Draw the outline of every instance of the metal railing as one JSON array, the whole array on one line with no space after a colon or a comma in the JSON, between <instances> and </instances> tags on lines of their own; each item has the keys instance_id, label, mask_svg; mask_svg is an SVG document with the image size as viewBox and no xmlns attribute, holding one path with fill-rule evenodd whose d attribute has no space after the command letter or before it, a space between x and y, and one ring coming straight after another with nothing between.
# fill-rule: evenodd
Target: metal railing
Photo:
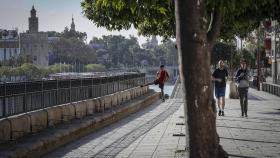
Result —
<instances>
[{"instance_id":1,"label":"metal railing","mask_svg":"<svg viewBox=\"0 0 280 158\"><path fill-rule=\"evenodd\" d=\"M6 83L0 84L0 118L27 112L57 105L98 97L110 94L127 89L138 86L145 83L145 74L124 74L126 75L113 76L109 77L91 78L72 79L62 80L33 81L27 82L20 82Z\"/></svg>"},{"instance_id":2,"label":"metal railing","mask_svg":"<svg viewBox=\"0 0 280 158\"><path fill-rule=\"evenodd\" d=\"M268 92L269 93L280 97L280 85L277 84L265 83L266 82L262 83L262 91Z\"/></svg>"}]
</instances>

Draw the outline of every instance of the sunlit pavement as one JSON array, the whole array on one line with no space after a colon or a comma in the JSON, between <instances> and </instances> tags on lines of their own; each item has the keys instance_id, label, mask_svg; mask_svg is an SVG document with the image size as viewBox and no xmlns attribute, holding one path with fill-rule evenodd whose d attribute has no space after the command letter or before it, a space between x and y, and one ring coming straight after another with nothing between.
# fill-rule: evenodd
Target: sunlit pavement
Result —
<instances>
[{"instance_id":1,"label":"sunlit pavement","mask_svg":"<svg viewBox=\"0 0 280 158\"><path fill-rule=\"evenodd\" d=\"M175 99L170 99L163 103L159 101L151 106L118 122L99 131L74 142L53 152L45 157L115 157L122 158L133 157L137 158L154 157L184 157L188 156L188 151L185 151L186 144L185 131L183 112L182 90L178 88ZM230 157L280 157L280 98L267 93L249 89L249 103L248 118L240 117L240 111L239 100L235 99L226 99L225 116L217 116L217 129L220 136L221 143L224 148L230 155Z\"/></svg>"}]
</instances>

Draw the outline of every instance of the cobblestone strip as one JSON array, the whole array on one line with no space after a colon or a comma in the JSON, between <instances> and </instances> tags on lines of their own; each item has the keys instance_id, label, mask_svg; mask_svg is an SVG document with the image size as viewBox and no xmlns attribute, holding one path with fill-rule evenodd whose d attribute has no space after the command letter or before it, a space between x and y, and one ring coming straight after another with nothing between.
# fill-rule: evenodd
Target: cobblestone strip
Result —
<instances>
[{"instance_id":1,"label":"cobblestone strip","mask_svg":"<svg viewBox=\"0 0 280 158\"><path fill-rule=\"evenodd\" d=\"M172 102L169 104L173 104L165 111L161 113L154 118L148 122L136 128L130 132L126 135L120 138L102 150L93 156L93 157L98 158L102 158L106 157L107 158L114 157L120 152L132 143L141 136L143 135L158 124L165 120L168 116L172 115L175 111L177 111L182 103L183 102L177 100L177 101L172 103Z\"/></svg>"}]
</instances>

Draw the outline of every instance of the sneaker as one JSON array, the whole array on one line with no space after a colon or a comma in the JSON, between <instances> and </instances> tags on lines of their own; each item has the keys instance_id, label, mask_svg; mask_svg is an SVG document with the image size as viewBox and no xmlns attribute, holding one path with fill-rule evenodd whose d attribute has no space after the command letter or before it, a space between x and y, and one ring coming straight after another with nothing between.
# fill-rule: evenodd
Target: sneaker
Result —
<instances>
[{"instance_id":1,"label":"sneaker","mask_svg":"<svg viewBox=\"0 0 280 158\"><path fill-rule=\"evenodd\" d=\"M224 111L222 111L221 114L221 116L224 116Z\"/></svg>"},{"instance_id":2,"label":"sneaker","mask_svg":"<svg viewBox=\"0 0 280 158\"><path fill-rule=\"evenodd\" d=\"M218 115L221 116L221 110L219 110Z\"/></svg>"},{"instance_id":3,"label":"sneaker","mask_svg":"<svg viewBox=\"0 0 280 158\"><path fill-rule=\"evenodd\" d=\"M245 117L249 117L248 116L245 112Z\"/></svg>"},{"instance_id":4,"label":"sneaker","mask_svg":"<svg viewBox=\"0 0 280 158\"><path fill-rule=\"evenodd\" d=\"M243 114L242 112L241 117L244 117L244 113Z\"/></svg>"}]
</instances>

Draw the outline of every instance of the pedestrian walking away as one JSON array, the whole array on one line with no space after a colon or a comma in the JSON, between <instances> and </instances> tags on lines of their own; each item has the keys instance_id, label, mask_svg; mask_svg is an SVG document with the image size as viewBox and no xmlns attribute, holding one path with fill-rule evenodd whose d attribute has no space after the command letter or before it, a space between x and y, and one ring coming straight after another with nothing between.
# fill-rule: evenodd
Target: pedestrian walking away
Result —
<instances>
[{"instance_id":1,"label":"pedestrian walking away","mask_svg":"<svg viewBox=\"0 0 280 158\"><path fill-rule=\"evenodd\" d=\"M247 67L246 59L245 61L244 59L240 61L240 68L238 69L234 78L238 85L238 91L240 100L241 112L241 116L244 117L242 116L248 117L247 113L248 109L248 95L249 81L251 77L250 72Z\"/></svg>"},{"instance_id":2,"label":"pedestrian walking away","mask_svg":"<svg viewBox=\"0 0 280 158\"><path fill-rule=\"evenodd\" d=\"M167 80L169 79L169 75L167 71L165 70L164 65L161 65L160 68L161 69L157 72L156 79L152 82L142 85L141 86L141 87L155 84L155 85L159 85L159 87L161 90L161 95L162 101L165 101L164 89L164 85Z\"/></svg>"},{"instance_id":3,"label":"pedestrian walking away","mask_svg":"<svg viewBox=\"0 0 280 158\"><path fill-rule=\"evenodd\" d=\"M228 78L228 71L224 68L224 64L223 60L221 60L218 62L218 66L220 66L213 72L212 77L213 82L214 80L215 90L215 94L218 106L219 112L218 110L218 115L220 116L224 116L225 100L226 82L226 81Z\"/></svg>"}]
</instances>

